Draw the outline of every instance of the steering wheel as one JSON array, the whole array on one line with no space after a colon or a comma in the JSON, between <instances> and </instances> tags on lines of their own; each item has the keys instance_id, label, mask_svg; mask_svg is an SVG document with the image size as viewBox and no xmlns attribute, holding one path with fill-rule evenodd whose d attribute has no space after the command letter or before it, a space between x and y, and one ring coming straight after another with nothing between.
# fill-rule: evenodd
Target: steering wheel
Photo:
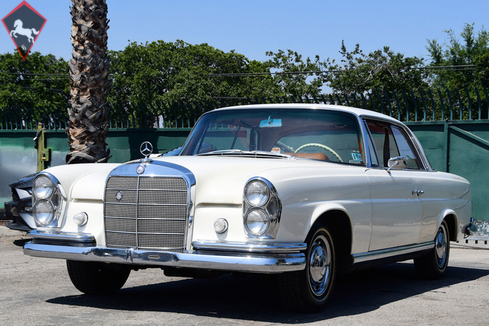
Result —
<instances>
[{"instance_id":1,"label":"steering wheel","mask_svg":"<svg viewBox=\"0 0 489 326\"><path fill-rule=\"evenodd\" d=\"M301 146L295 150L295 153L297 153L301 150L308 147L319 147L328 151L334 155L339 161L339 162L343 162L343 160L341 158L334 150L327 146L322 144L316 143L308 143Z\"/></svg>"},{"instance_id":2,"label":"steering wheel","mask_svg":"<svg viewBox=\"0 0 489 326\"><path fill-rule=\"evenodd\" d=\"M293 148L279 141L278 140L274 146L280 148L281 152L294 152Z\"/></svg>"}]
</instances>

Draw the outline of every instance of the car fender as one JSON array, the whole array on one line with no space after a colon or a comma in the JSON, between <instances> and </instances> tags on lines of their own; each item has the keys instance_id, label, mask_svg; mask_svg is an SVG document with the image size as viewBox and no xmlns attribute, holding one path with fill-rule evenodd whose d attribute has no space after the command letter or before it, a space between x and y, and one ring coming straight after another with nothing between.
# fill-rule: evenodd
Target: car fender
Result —
<instances>
[{"instance_id":1,"label":"car fender","mask_svg":"<svg viewBox=\"0 0 489 326\"><path fill-rule=\"evenodd\" d=\"M356 253L368 251L370 242L372 217L371 212L371 205L369 200L364 200L363 204L358 201L328 202L318 205L315 209L311 217L311 222L309 229L319 220L325 218L325 222L327 223L327 219L332 216L337 216L338 211L339 212L343 213L343 217L347 220L348 229L341 230L341 234L350 233L352 241L352 253Z\"/></svg>"}]
</instances>

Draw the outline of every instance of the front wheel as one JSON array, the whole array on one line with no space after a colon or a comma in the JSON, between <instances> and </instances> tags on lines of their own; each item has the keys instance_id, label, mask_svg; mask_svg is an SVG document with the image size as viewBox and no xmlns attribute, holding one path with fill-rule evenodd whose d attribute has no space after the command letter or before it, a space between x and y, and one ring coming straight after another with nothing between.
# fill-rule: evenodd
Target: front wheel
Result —
<instances>
[{"instance_id":1,"label":"front wheel","mask_svg":"<svg viewBox=\"0 0 489 326\"><path fill-rule=\"evenodd\" d=\"M280 274L278 277L280 294L283 301L286 306L291 309L300 312L316 312L323 309L332 291L334 285L336 274L336 261L334 244L331 236L328 230L323 225L319 225L312 229L308 237L308 248L306 254L307 259L306 263L306 267L303 271Z\"/></svg>"},{"instance_id":2,"label":"front wheel","mask_svg":"<svg viewBox=\"0 0 489 326\"><path fill-rule=\"evenodd\" d=\"M445 273L448 265L450 249L450 238L447 224L444 220L440 226L435 237L435 247L427 253L420 257L414 259L415 268L419 276L429 279L440 279Z\"/></svg>"},{"instance_id":3,"label":"front wheel","mask_svg":"<svg viewBox=\"0 0 489 326\"><path fill-rule=\"evenodd\" d=\"M67 267L70 278L74 286L81 292L88 294L111 294L115 293L122 288L129 276L131 270L127 266L116 264L110 264L94 262L84 262L67 260Z\"/></svg>"}]
</instances>

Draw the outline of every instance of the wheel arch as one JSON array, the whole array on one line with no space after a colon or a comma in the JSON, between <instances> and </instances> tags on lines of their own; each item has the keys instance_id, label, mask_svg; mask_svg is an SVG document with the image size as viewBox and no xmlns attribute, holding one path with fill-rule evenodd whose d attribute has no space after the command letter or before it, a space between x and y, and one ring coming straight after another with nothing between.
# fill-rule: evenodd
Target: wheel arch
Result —
<instances>
[{"instance_id":1,"label":"wheel arch","mask_svg":"<svg viewBox=\"0 0 489 326\"><path fill-rule=\"evenodd\" d=\"M447 211L443 216L443 217L439 223L439 225L441 224L443 220L446 221L448 227L449 239L451 241L457 241L457 232L458 218L455 212L453 211Z\"/></svg>"},{"instance_id":2,"label":"wheel arch","mask_svg":"<svg viewBox=\"0 0 489 326\"><path fill-rule=\"evenodd\" d=\"M328 230L333 238L333 242L337 259L337 267L340 272L347 270L352 265L353 261L351 253L352 249L352 227L351 220L347 212L341 209L331 209L320 214L311 227L312 230L318 223L324 225Z\"/></svg>"}]
</instances>

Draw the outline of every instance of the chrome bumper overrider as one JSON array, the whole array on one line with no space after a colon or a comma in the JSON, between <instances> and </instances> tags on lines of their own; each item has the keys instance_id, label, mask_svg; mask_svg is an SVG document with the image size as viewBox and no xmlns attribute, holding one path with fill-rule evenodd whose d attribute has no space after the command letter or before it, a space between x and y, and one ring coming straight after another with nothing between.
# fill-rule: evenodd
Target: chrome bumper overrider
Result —
<instances>
[{"instance_id":1,"label":"chrome bumper overrider","mask_svg":"<svg viewBox=\"0 0 489 326\"><path fill-rule=\"evenodd\" d=\"M463 229L464 231L464 238L475 235L476 231L477 233L477 228L475 224L473 224L477 221L473 218L470 218L470 222L466 225L465 225Z\"/></svg>"},{"instance_id":2,"label":"chrome bumper overrider","mask_svg":"<svg viewBox=\"0 0 489 326\"><path fill-rule=\"evenodd\" d=\"M234 243L201 241L192 243L196 250L191 253L181 253L145 250L109 248L96 246L94 237L88 234L79 234L32 231L28 235L34 237L32 241L25 244L24 249L24 254L37 257L54 258L72 260L141 265L164 268L166 266L175 267L262 273L278 273L303 270L306 264L305 255L301 251L307 248L304 243Z\"/></svg>"}]
</instances>

